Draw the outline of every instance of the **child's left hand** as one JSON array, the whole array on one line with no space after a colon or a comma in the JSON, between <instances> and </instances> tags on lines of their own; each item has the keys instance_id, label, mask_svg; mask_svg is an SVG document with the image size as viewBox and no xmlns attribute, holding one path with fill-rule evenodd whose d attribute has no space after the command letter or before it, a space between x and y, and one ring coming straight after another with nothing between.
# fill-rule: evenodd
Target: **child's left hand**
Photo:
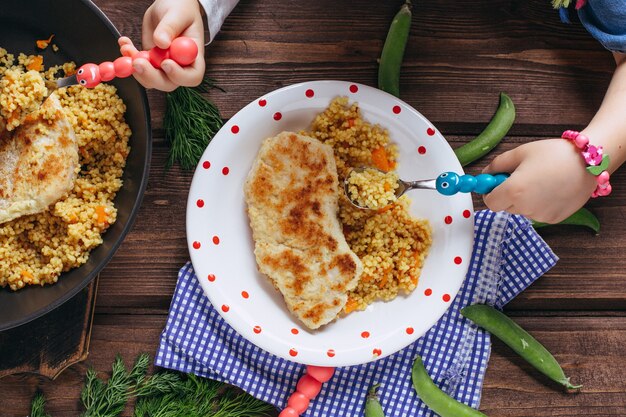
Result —
<instances>
[{"instance_id":1,"label":"child's left hand","mask_svg":"<svg viewBox=\"0 0 626 417\"><path fill-rule=\"evenodd\" d=\"M502 172L511 173L511 177L484 197L484 202L492 211L505 211L515 214L520 214L538 222L556 223L568 217L585 204L597 185L595 177L586 171L584 161L576 147L570 141L563 139L548 139L525 144L498 156L482 171L488 173L497 173Z\"/></svg>"},{"instance_id":2,"label":"child's left hand","mask_svg":"<svg viewBox=\"0 0 626 417\"><path fill-rule=\"evenodd\" d=\"M198 46L198 54L194 62L190 66L182 67L170 59L162 60L161 69L154 68L146 59L140 58L133 60L134 76L145 88L153 88L165 91L171 91L180 86L195 86L201 83L205 71L204 50L204 25L200 6L198 0L156 0L147 10L144 15L142 31L142 44L145 51L157 46L163 49L168 49L173 39L180 36L185 36L194 40ZM132 56L138 52L130 39L122 36L118 41L122 55L127 56Z\"/></svg>"}]
</instances>

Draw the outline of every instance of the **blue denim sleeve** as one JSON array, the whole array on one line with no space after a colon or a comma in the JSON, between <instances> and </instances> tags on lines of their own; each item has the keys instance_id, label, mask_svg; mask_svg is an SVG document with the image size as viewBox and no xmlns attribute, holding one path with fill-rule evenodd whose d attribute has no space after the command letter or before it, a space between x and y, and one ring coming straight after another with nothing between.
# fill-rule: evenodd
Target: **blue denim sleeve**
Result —
<instances>
[{"instance_id":1,"label":"blue denim sleeve","mask_svg":"<svg viewBox=\"0 0 626 417\"><path fill-rule=\"evenodd\" d=\"M594 38L596 38L606 49L617 52L626 52L626 0L587 0L586 5L577 11L581 22Z\"/></svg>"}]
</instances>

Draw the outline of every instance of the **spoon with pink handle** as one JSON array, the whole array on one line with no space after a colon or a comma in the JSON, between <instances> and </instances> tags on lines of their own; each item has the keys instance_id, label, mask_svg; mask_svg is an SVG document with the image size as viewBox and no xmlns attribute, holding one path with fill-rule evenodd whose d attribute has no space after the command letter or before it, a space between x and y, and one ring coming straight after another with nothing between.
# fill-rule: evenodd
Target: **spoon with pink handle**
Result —
<instances>
[{"instance_id":1,"label":"spoon with pink handle","mask_svg":"<svg viewBox=\"0 0 626 417\"><path fill-rule=\"evenodd\" d=\"M187 66L192 64L196 59L198 52L198 47L193 39L186 37L179 37L174 39L168 49L163 49L158 47L154 47L148 51L140 51L131 56L123 56L116 59L112 62L107 61L99 64L89 63L82 65L74 75L64 78L47 82L48 89L52 91L56 89L73 85L81 85L89 88L93 88L102 82L106 82L116 78L126 78L133 74L134 70L133 65L133 61L138 58L143 58L148 60L155 68L159 69L163 60L167 59L171 59L181 66Z\"/></svg>"}]
</instances>

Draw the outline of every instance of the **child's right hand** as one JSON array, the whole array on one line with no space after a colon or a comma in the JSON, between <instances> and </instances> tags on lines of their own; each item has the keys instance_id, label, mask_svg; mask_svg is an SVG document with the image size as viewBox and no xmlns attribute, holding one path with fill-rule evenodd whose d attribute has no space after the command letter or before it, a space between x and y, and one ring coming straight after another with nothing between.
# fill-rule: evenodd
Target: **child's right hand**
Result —
<instances>
[{"instance_id":1,"label":"child's right hand","mask_svg":"<svg viewBox=\"0 0 626 417\"><path fill-rule=\"evenodd\" d=\"M191 65L182 67L170 59L162 60L161 69L154 68L147 59L139 58L133 60L134 76L145 88L153 88L164 91L171 91L180 86L196 86L202 81L205 69L204 52L204 25L200 7L198 0L156 0L146 11L143 18L142 37L142 45L144 50L148 50L155 46L165 49L169 47L173 39L180 36L185 36L193 39L198 44L198 55ZM133 56L137 50L130 39L122 36L119 41L120 49L123 56Z\"/></svg>"}]
</instances>

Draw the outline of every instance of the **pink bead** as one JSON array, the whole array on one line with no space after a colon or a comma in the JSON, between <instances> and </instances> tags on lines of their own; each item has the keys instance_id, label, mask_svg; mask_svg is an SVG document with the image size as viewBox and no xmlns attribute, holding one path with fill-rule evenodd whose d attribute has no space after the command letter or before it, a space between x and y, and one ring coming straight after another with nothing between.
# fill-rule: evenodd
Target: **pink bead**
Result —
<instances>
[{"instance_id":1,"label":"pink bead","mask_svg":"<svg viewBox=\"0 0 626 417\"><path fill-rule=\"evenodd\" d=\"M591 195L591 198L597 198L599 195L597 189L593 191Z\"/></svg>"},{"instance_id":2,"label":"pink bead","mask_svg":"<svg viewBox=\"0 0 626 417\"><path fill-rule=\"evenodd\" d=\"M322 383L327 382L333 376L335 368L331 367L326 367L307 365L307 373L311 376L318 381Z\"/></svg>"},{"instance_id":3,"label":"pink bead","mask_svg":"<svg viewBox=\"0 0 626 417\"><path fill-rule=\"evenodd\" d=\"M571 130L567 130L563 132L562 137L562 138L570 140L574 140L579 133L579 132Z\"/></svg>"},{"instance_id":4,"label":"pink bead","mask_svg":"<svg viewBox=\"0 0 626 417\"><path fill-rule=\"evenodd\" d=\"M187 66L193 63L197 57L198 51L198 47L196 43L193 39L186 37L180 37L173 40L169 48L170 58L182 66Z\"/></svg>"},{"instance_id":5,"label":"pink bead","mask_svg":"<svg viewBox=\"0 0 626 417\"><path fill-rule=\"evenodd\" d=\"M113 62L111 62L107 61L100 64L99 65L100 76L102 81L105 82L109 81L115 78L115 70Z\"/></svg>"},{"instance_id":6,"label":"pink bead","mask_svg":"<svg viewBox=\"0 0 626 417\"><path fill-rule=\"evenodd\" d=\"M169 59L169 51L155 46L149 50L149 61L155 68L160 69L161 67L161 62L165 59Z\"/></svg>"},{"instance_id":7,"label":"pink bead","mask_svg":"<svg viewBox=\"0 0 626 417\"><path fill-rule=\"evenodd\" d=\"M302 393L296 391L289 397L288 402L288 406L294 409L298 414L302 414L309 406L309 399Z\"/></svg>"},{"instance_id":8,"label":"pink bead","mask_svg":"<svg viewBox=\"0 0 626 417\"><path fill-rule=\"evenodd\" d=\"M609 195L612 191L612 188L610 184L606 184L606 187L599 187L596 189L598 196L605 196Z\"/></svg>"},{"instance_id":9,"label":"pink bead","mask_svg":"<svg viewBox=\"0 0 626 417\"><path fill-rule=\"evenodd\" d=\"M300 379L297 384L296 391L303 393L307 398L312 399L318 395L322 387L322 383L314 378L308 374L304 374Z\"/></svg>"},{"instance_id":10,"label":"pink bead","mask_svg":"<svg viewBox=\"0 0 626 417\"><path fill-rule=\"evenodd\" d=\"M577 148L582 149L584 149L589 143L589 138L586 136L582 134L579 134L574 140L574 142Z\"/></svg>"},{"instance_id":11,"label":"pink bead","mask_svg":"<svg viewBox=\"0 0 626 417\"><path fill-rule=\"evenodd\" d=\"M603 185L608 183L610 178L610 177L609 173L605 170L596 177L596 182L597 180L598 185Z\"/></svg>"},{"instance_id":12,"label":"pink bead","mask_svg":"<svg viewBox=\"0 0 626 417\"><path fill-rule=\"evenodd\" d=\"M115 76L119 78L124 78L130 76L134 70L132 64L132 57L119 57L113 62L115 71Z\"/></svg>"},{"instance_id":13,"label":"pink bead","mask_svg":"<svg viewBox=\"0 0 626 417\"><path fill-rule=\"evenodd\" d=\"M279 417L297 417L300 415L299 414L295 409L291 407L286 407L288 408L283 409L279 415Z\"/></svg>"}]
</instances>

